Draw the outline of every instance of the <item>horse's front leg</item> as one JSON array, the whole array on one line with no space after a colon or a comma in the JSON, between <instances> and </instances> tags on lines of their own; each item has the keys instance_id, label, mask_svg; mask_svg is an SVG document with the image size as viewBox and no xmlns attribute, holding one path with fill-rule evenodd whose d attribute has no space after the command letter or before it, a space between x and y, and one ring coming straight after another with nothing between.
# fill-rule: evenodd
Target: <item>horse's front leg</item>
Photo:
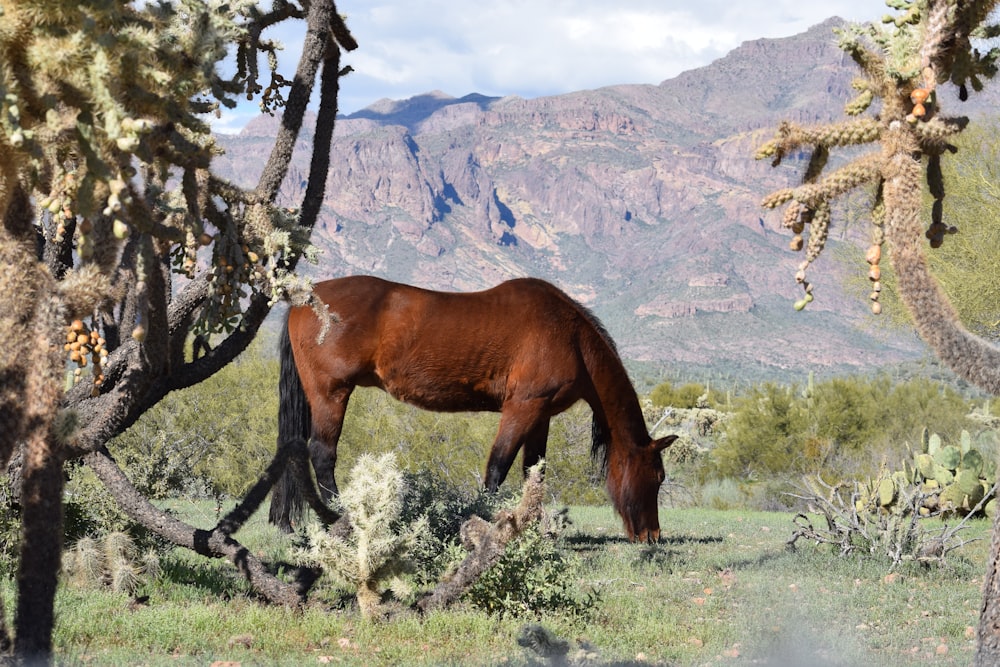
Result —
<instances>
[{"instance_id":1,"label":"horse's front leg","mask_svg":"<svg viewBox=\"0 0 1000 667\"><path fill-rule=\"evenodd\" d=\"M527 443L531 443L525 450L525 462L532 460L531 466L544 454L544 436L540 450L537 444L537 439L531 436L540 430L544 430L544 434L547 438L548 421L539 402L525 402L514 405L506 404L503 409L497 436L492 446L485 472L485 488L491 492L495 492L506 477L520 448Z\"/></svg>"},{"instance_id":2,"label":"horse's front leg","mask_svg":"<svg viewBox=\"0 0 1000 667\"><path fill-rule=\"evenodd\" d=\"M549 432L549 419L543 419L541 423L529 433L524 443L522 464L524 476L527 477L529 469L535 465L545 457L546 452L547 440Z\"/></svg>"}]
</instances>

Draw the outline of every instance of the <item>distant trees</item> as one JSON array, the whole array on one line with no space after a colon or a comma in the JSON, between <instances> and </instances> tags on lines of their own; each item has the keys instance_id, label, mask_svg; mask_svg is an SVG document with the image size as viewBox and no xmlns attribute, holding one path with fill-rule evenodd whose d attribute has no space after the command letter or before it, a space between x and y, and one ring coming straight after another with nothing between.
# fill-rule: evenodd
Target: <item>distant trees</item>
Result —
<instances>
[{"instance_id":1,"label":"distant trees","mask_svg":"<svg viewBox=\"0 0 1000 667\"><path fill-rule=\"evenodd\" d=\"M931 428L949 442L957 442L962 429L974 430L977 426L966 419L969 409L968 401L953 389L925 379L894 383L884 376L870 380L855 377L839 378L800 387L779 386L769 383L753 387L734 401L733 411L720 428L721 436L712 451L710 467L705 472L718 477L770 482L774 485L785 484L803 474L821 474L830 481L843 481L876 474L879 464L904 457L906 443L917 446L923 428Z\"/></svg>"}]
</instances>

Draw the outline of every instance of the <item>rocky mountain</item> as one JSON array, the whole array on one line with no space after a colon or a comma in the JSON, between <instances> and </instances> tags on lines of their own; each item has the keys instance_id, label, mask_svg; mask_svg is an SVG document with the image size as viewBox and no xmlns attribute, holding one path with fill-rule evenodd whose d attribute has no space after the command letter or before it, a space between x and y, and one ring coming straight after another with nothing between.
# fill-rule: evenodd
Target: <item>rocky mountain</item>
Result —
<instances>
[{"instance_id":1,"label":"rocky mountain","mask_svg":"<svg viewBox=\"0 0 1000 667\"><path fill-rule=\"evenodd\" d=\"M594 310L605 322L626 358L659 371L744 376L868 369L919 357L924 351L911 332L874 333L864 293L847 292L844 279L848 272L861 272L860 252L848 238L826 254L811 272L817 298L803 313L791 309L801 290L792 279L801 256L791 251L779 216L758 206L763 195L796 179L802 165L790 161L779 169L753 159L754 148L768 138L780 121L824 122L841 116L855 66L836 48L832 32L840 19L831 19L798 36L747 42L714 63L653 85L624 85L531 100L470 95L456 99L438 91L401 101L383 100L338 121L324 209L312 240L325 251L316 279L364 272L436 289L476 290L517 275L548 278ZM277 120L263 115L237 135L220 137L230 178L246 184L255 178L276 131ZM306 135L282 192L289 205L296 205L303 191L310 137Z\"/></svg>"}]
</instances>

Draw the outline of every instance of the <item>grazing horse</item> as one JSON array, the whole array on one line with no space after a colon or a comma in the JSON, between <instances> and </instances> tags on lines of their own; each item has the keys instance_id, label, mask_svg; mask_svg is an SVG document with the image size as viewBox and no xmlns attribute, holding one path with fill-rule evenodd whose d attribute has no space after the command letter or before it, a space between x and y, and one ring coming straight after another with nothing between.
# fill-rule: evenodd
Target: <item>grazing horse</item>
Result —
<instances>
[{"instance_id":1,"label":"grazing horse","mask_svg":"<svg viewBox=\"0 0 1000 667\"><path fill-rule=\"evenodd\" d=\"M660 531L656 496L665 474L660 454L677 436L652 439L647 431L638 399L609 334L589 311L548 282L530 278L515 279L475 294L434 292L365 275L324 281L314 286L314 294L327 305L331 316L328 329L310 306L291 307L282 335L279 443L312 440L308 449L324 501L337 491L333 475L338 444L349 399L356 386L373 386L419 408L436 411L496 411L502 416L485 470L485 488L494 492L506 477L519 449L523 449L524 471L544 457L550 418L582 399L593 409L592 455L603 465L608 493L631 541L657 541ZM270 521L290 531L290 508L302 504L293 475L289 469L273 488Z\"/></svg>"}]
</instances>

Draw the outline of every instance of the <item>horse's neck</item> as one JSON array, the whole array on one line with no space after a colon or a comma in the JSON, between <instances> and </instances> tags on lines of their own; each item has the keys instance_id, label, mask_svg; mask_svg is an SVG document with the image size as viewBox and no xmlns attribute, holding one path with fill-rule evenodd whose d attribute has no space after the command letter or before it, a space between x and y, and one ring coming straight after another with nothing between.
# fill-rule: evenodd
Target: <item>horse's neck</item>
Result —
<instances>
[{"instance_id":1,"label":"horse's neck","mask_svg":"<svg viewBox=\"0 0 1000 667\"><path fill-rule=\"evenodd\" d=\"M642 411L636 392L620 359L607 342L601 339L593 343L588 365L588 369L600 405L591 408L602 413L613 441L631 442L636 445L643 445L648 436Z\"/></svg>"}]
</instances>

